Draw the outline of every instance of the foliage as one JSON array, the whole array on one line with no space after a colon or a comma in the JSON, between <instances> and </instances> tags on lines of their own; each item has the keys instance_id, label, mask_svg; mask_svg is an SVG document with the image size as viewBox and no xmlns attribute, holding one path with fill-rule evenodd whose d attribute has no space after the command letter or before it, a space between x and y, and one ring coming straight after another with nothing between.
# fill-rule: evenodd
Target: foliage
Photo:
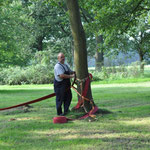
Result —
<instances>
[{"instance_id":1,"label":"foliage","mask_svg":"<svg viewBox=\"0 0 150 150\"><path fill-rule=\"evenodd\" d=\"M104 32L107 39L109 39L111 35L115 34L116 32L118 35L119 31L121 33L128 31L130 28L131 27L137 23L138 23L138 19L142 16L146 16L149 10L150 2L147 0L143 1L143 0L134 1L136 0L125 1L119 0L96 0L94 1L88 1L86 4L85 1L83 1L81 2L84 7L84 9L88 10L90 16L91 14L92 18L94 15L94 19L91 22L92 27L96 27L92 29L94 30L92 31L98 31L102 34L101 30L102 31Z\"/></svg>"},{"instance_id":2,"label":"foliage","mask_svg":"<svg viewBox=\"0 0 150 150\"><path fill-rule=\"evenodd\" d=\"M119 66L106 67L102 67L102 68L101 72L93 71L91 71L93 75L93 79L94 81L107 80L114 80L118 79L117 80L125 78L136 78L141 76L141 73L139 67L139 62L135 62L137 63L133 63L129 66L128 67L123 65Z\"/></svg>"},{"instance_id":3,"label":"foliage","mask_svg":"<svg viewBox=\"0 0 150 150\"><path fill-rule=\"evenodd\" d=\"M0 10L0 22L1 20L0 29L0 54L1 52L0 59L0 63L2 63L6 65L24 65L28 63L31 53L31 51L29 46L30 44L34 39L31 33L30 27L32 23L32 19L26 14L24 8L23 10L22 5L20 1L18 0L16 0L10 3L4 2L3 1L3 5L1 5Z\"/></svg>"},{"instance_id":4,"label":"foliage","mask_svg":"<svg viewBox=\"0 0 150 150\"><path fill-rule=\"evenodd\" d=\"M31 64L34 62L34 58L37 57L37 51L44 51L45 54L47 50L50 55L57 55L58 52L64 52L67 58L68 63L72 66L73 65L72 58L72 54L73 48L72 43L72 39L70 36L71 32L69 26L66 14L65 5L57 5L53 1L49 1L45 0L44 1L38 0L39 1L31 0L24 0L20 1L16 0L8 3L3 1L2 9L0 19L3 22L0 27L0 31L2 31L0 35L0 51L2 55L0 55L0 60L1 66L6 66L15 65L22 66ZM53 60L53 65L55 62Z\"/></svg>"},{"instance_id":5,"label":"foliage","mask_svg":"<svg viewBox=\"0 0 150 150\"><path fill-rule=\"evenodd\" d=\"M29 84L47 84L52 83L54 78L53 71L50 66L43 65L37 64L38 65L34 65L22 68L20 67L13 67L5 68L0 70L0 84L14 85Z\"/></svg>"},{"instance_id":6,"label":"foliage","mask_svg":"<svg viewBox=\"0 0 150 150\"><path fill-rule=\"evenodd\" d=\"M131 44L129 48L129 40L126 36L126 34L131 35L128 33L132 32L133 35L137 36L137 31L132 28L137 29L141 24L141 23L146 27L148 23L149 16L150 6L150 1L146 0L145 1L141 0L136 1L134 0L124 0L126 1L118 0L104 0L86 1L82 0L84 1L80 1L82 7L81 11L84 13L86 22L84 24L88 32L89 30L92 36L93 33L98 36L103 34L104 38L104 42L103 46L105 49L105 53L109 53L111 56L112 52L116 54L121 50L126 51L130 51L131 49ZM143 45L146 41L146 38L143 38ZM150 39L148 36L147 40L149 40ZM148 17L147 19L144 18ZM141 48L144 48L144 44L143 47ZM148 51L149 47L147 50Z\"/></svg>"},{"instance_id":7,"label":"foliage","mask_svg":"<svg viewBox=\"0 0 150 150\"><path fill-rule=\"evenodd\" d=\"M67 58L67 62L73 67L73 52L74 48L73 41L69 24L68 15L67 9L64 1L56 0L1 0L0 5L0 67L7 66L17 65L22 66L35 64L34 58L39 56L44 57L41 61L43 61L49 65L48 56L46 59L46 55L56 56L59 51L64 52ZM149 32L146 32L150 29L149 26L150 18L149 11L150 1L146 0L145 1L141 0L123 0L96 0L94 1L88 0L79 1L80 7L81 17L84 28L86 32L87 44L88 55L93 57L96 51L97 47L101 48L105 48L105 54L111 55L113 54L117 55L121 51L125 52L134 50L139 51L137 47L140 47L144 53L144 59L149 59L149 42L150 36ZM98 35L103 35L104 39L103 45L96 45L96 36L100 36ZM142 33L143 37L139 40L140 37L139 34ZM38 51L44 51L43 54L38 53ZM52 59L50 60L55 60L52 63L54 64L56 60ZM133 40L128 40L132 37Z\"/></svg>"},{"instance_id":8,"label":"foliage","mask_svg":"<svg viewBox=\"0 0 150 150\"><path fill-rule=\"evenodd\" d=\"M51 55L56 55L60 52L63 52L67 58L68 63L72 66L73 65L72 58L73 49L72 42L71 33L68 19L67 14L66 8L64 4L65 3L57 3L57 1L45 0L41 1L41 0L34 1L36 0L25 1L26 6L25 4L26 9L29 9L30 15L34 21L32 25L33 34L36 40L31 44L31 47L36 56L36 51L51 51Z\"/></svg>"},{"instance_id":9,"label":"foliage","mask_svg":"<svg viewBox=\"0 0 150 150\"><path fill-rule=\"evenodd\" d=\"M131 48L136 50L139 55L144 57L142 58L146 60L149 59L150 53L150 45L149 47L150 39L150 24L146 21L148 20L148 16L144 17L144 16L141 18L139 18L139 22L137 26L133 26L131 30L128 32L128 36L130 36L130 43L133 45L130 45Z\"/></svg>"},{"instance_id":10,"label":"foliage","mask_svg":"<svg viewBox=\"0 0 150 150\"><path fill-rule=\"evenodd\" d=\"M46 50L48 51L37 51L32 59L32 60L31 64L34 65L40 64L41 65L49 66L50 68L54 68L53 67L55 64L57 60L57 54L54 53L52 49L52 51L50 50Z\"/></svg>"},{"instance_id":11,"label":"foliage","mask_svg":"<svg viewBox=\"0 0 150 150\"><path fill-rule=\"evenodd\" d=\"M36 84L46 84L53 83L54 75L53 70L53 66L49 61L49 65L45 65L48 64L49 59L43 55L39 55L41 54L38 52L35 62L31 62L34 64L27 67L18 67L1 68L0 71L0 84L3 85L10 85ZM101 72L100 72L89 70L90 74L91 72L93 76L93 81L111 81L123 79L136 78L142 77L141 74L139 67L139 62L135 62L137 63L131 63L133 64L129 66L125 66L123 65L119 66L103 67ZM149 68L147 68L145 72L145 78L149 76Z\"/></svg>"},{"instance_id":12,"label":"foliage","mask_svg":"<svg viewBox=\"0 0 150 150\"><path fill-rule=\"evenodd\" d=\"M33 28L33 32L36 39L35 43L33 43L33 48L36 50L42 51L42 50L47 48L47 42L52 40L53 39L57 40L57 38L62 39L60 38L65 38L70 34L70 30L68 28L68 23L65 10L62 9L64 8L59 8L62 6L57 6L53 5L53 2L49 2L46 0L41 1L41 0L36 1L32 0L29 0L31 1L27 3L29 6L26 8L30 8L32 18L34 19L34 23L32 27ZM32 5L30 6L30 2Z\"/></svg>"}]
</instances>

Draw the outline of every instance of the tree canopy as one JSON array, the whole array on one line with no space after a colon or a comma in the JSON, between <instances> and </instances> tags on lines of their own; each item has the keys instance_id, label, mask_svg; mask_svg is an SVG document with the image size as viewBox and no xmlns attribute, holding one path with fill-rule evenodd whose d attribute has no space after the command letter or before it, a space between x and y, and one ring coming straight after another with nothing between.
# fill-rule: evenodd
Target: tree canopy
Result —
<instances>
[{"instance_id":1,"label":"tree canopy","mask_svg":"<svg viewBox=\"0 0 150 150\"><path fill-rule=\"evenodd\" d=\"M33 57L35 53L38 53L38 51L48 51L53 54L57 53L61 50L66 54L69 62L72 63L72 53L74 49L73 40L71 34L70 25L68 17L68 13L67 8L64 1L56 0L14 0L1 0L0 5L0 22L1 20L0 29L0 63L7 65L26 65ZM87 0L83 0L79 2L81 16L81 20L86 34L88 55L94 56L98 48L101 52L101 48L105 49L104 54L112 52L116 54L120 51L129 51L133 49L137 51L137 42L134 41L139 41L139 34L143 35L142 36L142 44L140 44L144 52L144 59L147 59L149 56L149 45L150 15L150 0L93 0L95 1ZM101 35L103 36L103 42L96 45L96 38ZM131 46L128 46L130 42Z\"/></svg>"},{"instance_id":2,"label":"tree canopy","mask_svg":"<svg viewBox=\"0 0 150 150\"><path fill-rule=\"evenodd\" d=\"M0 29L0 54L1 52L0 58L0 62L4 64L9 64L9 65L13 64L22 65L29 60L26 58L30 57L30 51L29 47L30 43L34 40L34 37L32 36L30 28L33 20L28 16L22 6L21 2L17 1L14 1L10 3L9 1L3 1L3 2L0 7L0 22L1 20Z\"/></svg>"}]
</instances>

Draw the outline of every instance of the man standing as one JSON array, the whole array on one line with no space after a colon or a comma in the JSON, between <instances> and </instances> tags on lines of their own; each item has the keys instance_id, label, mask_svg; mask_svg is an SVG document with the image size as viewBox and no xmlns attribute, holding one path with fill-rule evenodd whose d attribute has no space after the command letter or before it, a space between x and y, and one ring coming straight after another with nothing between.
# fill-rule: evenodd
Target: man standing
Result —
<instances>
[{"instance_id":1,"label":"man standing","mask_svg":"<svg viewBox=\"0 0 150 150\"><path fill-rule=\"evenodd\" d=\"M66 115L69 110L69 107L71 103L72 97L71 89L70 88L71 84L69 79L74 77L74 72L64 63L65 61L65 57L63 53L59 53L57 59L58 57L58 63L55 65L54 70L54 74L55 78L54 83L54 90L56 94L56 103L57 115L63 116L61 115ZM62 113L62 104L64 104L64 113Z\"/></svg>"}]
</instances>

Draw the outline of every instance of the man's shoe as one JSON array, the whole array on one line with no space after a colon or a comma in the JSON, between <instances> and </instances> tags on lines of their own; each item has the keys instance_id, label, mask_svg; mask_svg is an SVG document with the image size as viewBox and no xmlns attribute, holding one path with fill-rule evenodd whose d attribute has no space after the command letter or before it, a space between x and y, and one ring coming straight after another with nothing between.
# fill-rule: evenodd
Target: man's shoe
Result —
<instances>
[{"instance_id":1,"label":"man's shoe","mask_svg":"<svg viewBox=\"0 0 150 150\"><path fill-rule=\"evenodd\" d=\"M64 116L63 112L62 114L58 114L58 116Z\"/></svg>"},{"instance_id":2,"label":"man's shoe","mask_svg":"<svg viewBox=\"0 0 150 150\"><path fill-rule=\"evenodd\" d=\"M67 112L65 112L64 111L63 116L67 115Z\"/></svg>"}]
</instances>

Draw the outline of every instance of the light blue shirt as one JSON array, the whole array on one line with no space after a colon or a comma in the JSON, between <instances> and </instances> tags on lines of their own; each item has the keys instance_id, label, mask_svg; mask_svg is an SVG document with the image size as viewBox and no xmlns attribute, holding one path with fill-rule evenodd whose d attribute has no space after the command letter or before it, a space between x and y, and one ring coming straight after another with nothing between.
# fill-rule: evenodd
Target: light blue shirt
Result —
<instances>
[{"instance_id":1,"label":"light blue shirt","mask_svg":"<svg viewBox=\"0 0 150 150\"><path fill-rule=\"evenodd\" d=\"M55 78L57 81L62 81L63 79L60 78L59 75L64 74L65 73L65 71L69 71L71 74L72 70L67 66L67 64L61 64L60 66L59 62L54 66L54 76L55 76ZM62 67L62 66L64 66ZM64 69L65 68L65 70ZM63 67L64 67L64 68Z\"/></svg>"}]
</instances>

